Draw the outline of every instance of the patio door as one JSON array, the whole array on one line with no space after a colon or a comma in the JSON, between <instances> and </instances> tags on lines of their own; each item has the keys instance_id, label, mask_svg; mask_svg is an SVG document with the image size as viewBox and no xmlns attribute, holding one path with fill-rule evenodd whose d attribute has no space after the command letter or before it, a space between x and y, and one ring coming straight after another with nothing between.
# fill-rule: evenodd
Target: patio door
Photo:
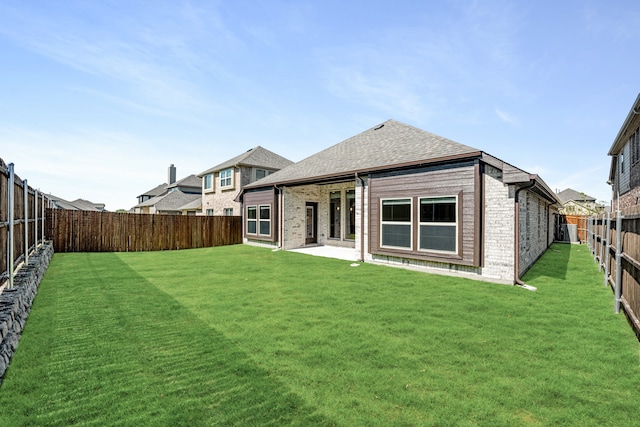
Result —
<instances>
[{"instance_id":1,"label":"patio door","mask_svg":"<svg viewBox=\"0 0 640 427\"><path fill-rule=\"evenodd\" d=\"M306 202L306 235L305 244L312 244L317 243L317 208L318 204L313 202Z\"/></svg>"}]
</instances>

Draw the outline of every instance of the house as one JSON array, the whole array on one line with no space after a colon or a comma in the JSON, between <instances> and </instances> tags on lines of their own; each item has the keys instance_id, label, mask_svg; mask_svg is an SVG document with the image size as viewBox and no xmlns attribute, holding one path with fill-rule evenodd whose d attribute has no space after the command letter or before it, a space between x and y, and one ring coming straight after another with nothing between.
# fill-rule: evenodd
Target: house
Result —
<instances>
[{"instance_id":1,"label":"house","mask_svg":"<svg viewBox=\"0 0 640 427\"><path fill-rule=\"evenodd\" d=\"M557 193L558 199L559 199L562 206L558 209L558 213L562 215L578 215L587 216L596 214L600 214L605 211L606 207L603 205L597 203L596 198L590 196L584 193L569 188Z\"/></svg>"},{"instance_id":2,"label":"house","mask_svg":"<svg viewBox=\"0 0 640 427\"><path fill-rule=\"evenodd\" d=\"M639 204L640 200L640 95L638 95L619 131L607 155L611 156L611 164L608 182L612 187L612 209L624 209Z\"/></svg>"},{"instance_id":3,"label":"house","mask_svg":"<svg viewBox=\"0 0 640 427\"><path fill-rule=\"evenodd\" d=\"M168 169L168 178L166 183L160 184L148 191L138 196L138 204L130 210L134 213L159 214L170 214L174 215L189 214L194 214L202 209L198 206L201 195L201 179L194 174L188 176L180 180L176 181L176 168L172 163Z\"/></svg>"},{"instance_id":4,"label":"house","mask_svg":"<svg viewBox=\"0 0 640 427\"><path fill-rule=\"evenodd\" d=\"M289 250L310 245L352 247L354 260L413 268L437 273L458 275L476 279L507 283L520 282L520 277L541 255L553 240L553 217L558 199L539 176L530 174L482 151L393 120L389 120L246 186L241 195L243 206L243 241L247 243Z\"/></svg>"},{"instance_id":5,"label":"house","mask_svg":"<svg viewBox=\"0 0 640 427\"><path fill-rule=\"evenodd\" d=\"M292 164L289 160L260 146L258 146L205 171L197 175L202 179L202 210L205 215L241 215L241 205L237 198L244 186L262 178Z\"/></svg>"},{"instance_id":6,"label":"house","mask_svg":"<svg viewBox=\"0 0 640 427\"><path fill-rule=\"evenodd\" d=\"M101 203L94 203L84 199L77 199L73 201L68 201L57 196L50 194L46 196L50 200L52 208L57 209L75 210L90 211L101 212L105 211L105 204Z\"/></svg>"}]
</instances>

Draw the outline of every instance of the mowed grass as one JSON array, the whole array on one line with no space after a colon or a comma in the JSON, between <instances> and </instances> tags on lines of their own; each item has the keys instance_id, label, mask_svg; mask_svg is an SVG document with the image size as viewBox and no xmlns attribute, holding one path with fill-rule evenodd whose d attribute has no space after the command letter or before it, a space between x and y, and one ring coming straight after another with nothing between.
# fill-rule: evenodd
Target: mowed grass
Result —
<instances>
[{"instance_id":1,"label":"mowed grass","mask_svg":"<svg viewBox=\"0 0 640 427\"><path fill-rule=\"evenodd\" d=\"M458 426L637 425L640 418L640 346L623 315L613 315L613 299L586 246L554 245L524 278L538 291L365 264L352 268L349 262L239 245L230 247L154 253L56 254L41 286L18 349L0 390L0 425L212 425Z\"/></svg>"}]
</instances>

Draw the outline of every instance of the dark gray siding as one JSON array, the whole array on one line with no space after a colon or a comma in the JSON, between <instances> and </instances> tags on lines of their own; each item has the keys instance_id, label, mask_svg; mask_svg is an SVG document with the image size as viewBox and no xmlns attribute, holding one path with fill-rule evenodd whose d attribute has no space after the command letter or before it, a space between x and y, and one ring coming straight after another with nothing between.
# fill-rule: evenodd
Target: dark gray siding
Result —
<instances>
[{"instance_id":1,"label":"dark gray siding","mask_svg":"<svg viewBox=\"0 0 640 427\"><path fill-rule=\"evenodd\" d=\"M383 174L370 174L370 194L369 251L373 254L387 255L418 259L448 262L467 265L479 265L480 259L479 254L480 234L481 196L476 194L480 188L476 183L478 169L472 161L461 164L437 166ZM417 223L418 210L416 204L418 197L450 196L458 195L459 236L458 245L458 254L443 254L420 251L408 251L380 248L380 200L384 198L398 198L409 197L414 200L414 223ZM417 234L414 226L414 248L417 247Z\"/></svg>"}]
</instances>

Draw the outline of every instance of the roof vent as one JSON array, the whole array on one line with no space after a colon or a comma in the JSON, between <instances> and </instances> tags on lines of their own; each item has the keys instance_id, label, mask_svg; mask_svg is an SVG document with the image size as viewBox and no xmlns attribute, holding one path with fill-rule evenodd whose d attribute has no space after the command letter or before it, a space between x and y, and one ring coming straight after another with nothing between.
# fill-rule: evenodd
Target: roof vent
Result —
<instances>
[{"instance_id":1,"label":"roof vent","mask_svg":"<svg viewBox=\"0 0 640 427\"><path fill-rule=\"evenodd\" d=\"M374 128L373 130L378 130L382 128L383 126L384 128L384 123L383 123L379 125Z\"/></svg>"}]
</instances>

